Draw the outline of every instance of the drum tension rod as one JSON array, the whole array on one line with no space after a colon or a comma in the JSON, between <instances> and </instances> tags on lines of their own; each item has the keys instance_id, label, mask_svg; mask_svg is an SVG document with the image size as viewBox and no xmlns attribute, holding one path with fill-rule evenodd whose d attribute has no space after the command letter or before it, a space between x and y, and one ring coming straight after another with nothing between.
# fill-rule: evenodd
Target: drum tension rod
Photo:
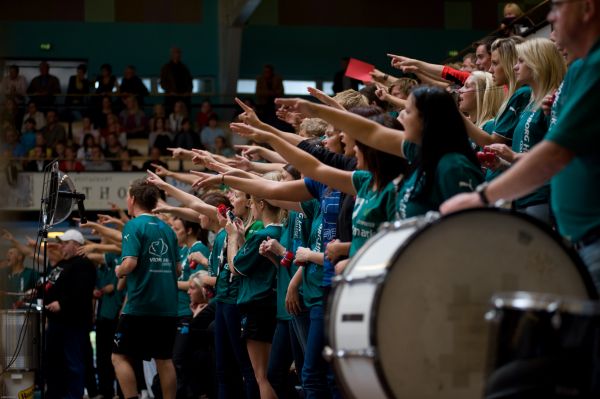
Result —
<instances>
[{"instance_id":1,"label":"drum tension rod","mask_svg":"<svg viewBox=\"0 0 600 399\"><path fill-rule=\"evenodd\" d=\"M329 362L334 359L353 358L371 358L371 359L376 357L376 351L373 347L361 349L341 349L335 350L328 346L325 346L323 353L324 358Z\"/></svg>"}]
</instances>

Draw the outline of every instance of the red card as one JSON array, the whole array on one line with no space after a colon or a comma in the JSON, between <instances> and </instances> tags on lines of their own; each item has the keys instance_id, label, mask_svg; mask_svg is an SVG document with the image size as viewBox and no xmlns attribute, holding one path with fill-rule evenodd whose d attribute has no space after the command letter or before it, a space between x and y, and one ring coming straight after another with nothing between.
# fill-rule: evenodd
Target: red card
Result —
<instances>
[{"instance_id":1,"label":"red card","mask_svg":"<svg viewBox=\"0 0 600 399\"><path fill-rule=\"evenodd\" d=\"M373 78L368 74L375 69L374 65L366 63L357 59L351 58L349 61L348 66L345 73L345 76L359 80L365 82L370 82Z\"/></svg>"}]
</instances>

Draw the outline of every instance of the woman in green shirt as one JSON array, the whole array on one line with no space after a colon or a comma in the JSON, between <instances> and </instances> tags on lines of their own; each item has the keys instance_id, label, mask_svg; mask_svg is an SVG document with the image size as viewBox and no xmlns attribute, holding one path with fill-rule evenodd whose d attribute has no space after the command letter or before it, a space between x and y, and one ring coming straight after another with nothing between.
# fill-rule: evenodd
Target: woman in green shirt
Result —
<instances>
[{"instance_id":1,"label":"woman in green shirt","mask_svg":"<svg viewBox=\"0 0 600 399\"><path fill-rule=\"evenodd\" d=\"M566 72L566 66L563 58L552 41L544 38L535 38L517 45L518 58L514 68L517 82L522 85L526 85L531 88L531 98L525 109L521 112L518 123L515 128L511 148L504 144L496 144L489 146L497 155L505 161L503 165L509 166L530 150L534 146L543 140L548 130L550 118L543 113L542 104L546 96L555 92L561 83ZM522 198L517 199L514 204L515 209L522 211L538 218L548 224L552 224L549 207L549 183L534 192Z\"/></svg>"},{"instance_id":2,"label":"woman in green shirt","mask_svg":"<svg viewBox=\"0 0 600 399\"><path fill-rule=\"evenodd\" d=\"M282 229L282 223L285 213L279 208L258 197L251 197L251 213L255 219L263 222L264 227L256 232L246 239L242 222L238 219L227 221L226 230L228 235L227 246L227 259L233 274L240 276L240 286L238 294L237 303L241 318L242 338L246 340L246 345L260 392L260 398L278 398L267 378L268 361L274 332L276 324L276 302L275 287L276 269L268 258L260 254L259 250L262 242L271 238L280 240ZM281 173L272 172L264 176L273 180L281 180Z\"/></svg>"}]
</instances>

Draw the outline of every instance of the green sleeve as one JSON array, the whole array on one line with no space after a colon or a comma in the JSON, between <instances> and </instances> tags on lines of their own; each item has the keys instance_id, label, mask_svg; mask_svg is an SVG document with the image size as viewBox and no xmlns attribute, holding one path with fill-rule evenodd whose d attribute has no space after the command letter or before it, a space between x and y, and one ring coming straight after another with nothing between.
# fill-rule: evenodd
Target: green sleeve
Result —
<instances>
[{"instance_id":1,"label":"green sleeve","mask_svg":"<svg viewBox=\"0 0 600 399\"><path fill-rule=\"evenodd\" d=\"M370 183L372 179L372 175L371 172L363 170L357 170L352 173L352 183L355 190L357 194L360 193L364 186Z\"/></svg>"},{"instance_id":2,"label":"green sleeve","mask_svg":"<svg viewBox=\"0 0 600 399\"><path fill-rule=\"evenodd\" d=\"M436 183L443 201L459 193L468 192L472 192L483 180L482 172L463 155L459 154L448 154L439 161L436 176Z\"/></svg>"},{"instance_id":3,"label":"green sleeve","mask_svg":"<svg viewBox=\"0 0 600 399\"><path fill-rule=\"evenodd\" d=\"M496 123L494 127L494 133L507 139L512 140L514 130L519 121L520 115L527 106L529 102L531 94L531 89L526 86L517 90L512 96L502 114L496 119Z\"/></svg>"},{"instance_id":4,"label":"green sleeve","mask_svg":"<svg viewBox=\"0 0 600 399\"><path fill-rule=\"evenodd\" d=\"M141 244L139 238L139 234L138 230L135 225L135 218L133 220L125 224L122 234L122 257L136 257L140 256L141 252Z\"/></svg>"},{"instance_id":5,"label":"green sleeve","mask_svg":"<svg viewBox=\"0 0 600 399\"><path fill-rule=\"evenodd\" d=\"M402 151L405 159L410 162L414 162L416 159L418 155L419 149L419 145L416 144L407 140L403 140L403 144Z\"/></svg>"},{"instance_id":6,"label":"green sleeve","mask_svg":"<svg viewBox=\"0 0 600 399\"><path fill-rule=\"evenodd\" d=\"M210 252L209 248L203 243L199 241L195 243L194 243L190 249L189 253L199 252L203 255L208 259Z\"/></svg>"},{"instance_id":7,"label":"green sleeve","mask_svg":"<svg viewBox=\"0 0 600 399\"><path fill-rule=\"evenodd\" d=\"M600 79L597 74L597 69L595 78L592 73L588 73L582 69L580 72L580 79L574 82L570 92L571 98L567 99L563 109L560 114L556 123L545 138L573 152L578 155L590 155L597 156L600 151L600 143L598 109L600 105Z\"/></svg>"}]
</instances>

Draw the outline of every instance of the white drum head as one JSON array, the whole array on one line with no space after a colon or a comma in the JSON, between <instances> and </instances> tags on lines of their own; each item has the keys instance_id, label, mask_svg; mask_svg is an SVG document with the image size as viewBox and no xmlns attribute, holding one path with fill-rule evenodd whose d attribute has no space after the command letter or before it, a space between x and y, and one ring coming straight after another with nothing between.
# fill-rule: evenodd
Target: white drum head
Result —
<instances>
[{"instance_id":1,"label":"white drum head","mask_svg":"<svg viewBox=\"0 0 600 399\"><path fill-rule=\"evenodd\" d=\"M398 251L379 295L373 334L378 356L378 369L390 392L397 398L424 399L481 398L483 391L488 343L488 331L484 317L493 294L506 291L526 291L564 295L576 298L586 299L595 294L588 275L582 269L581 263L542 226L522 216L490 209L467 211L442 218L413 235Z\"/></svg>"}]
</instances>

